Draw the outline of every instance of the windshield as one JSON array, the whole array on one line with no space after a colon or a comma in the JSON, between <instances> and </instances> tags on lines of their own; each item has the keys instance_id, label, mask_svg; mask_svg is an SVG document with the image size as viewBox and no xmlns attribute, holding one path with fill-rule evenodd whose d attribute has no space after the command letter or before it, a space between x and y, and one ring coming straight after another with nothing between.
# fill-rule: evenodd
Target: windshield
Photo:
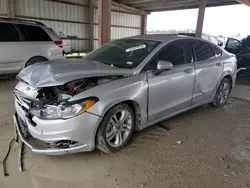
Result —
<instances>
[{"instance_id":1,"label":"windshield","mask_svg":"<svg viewBox=\"0 0 250 188\"><path fill-rule=\"evenodd\" d=\"M160 43L161 42L150 40L128 39L120 39L122 40L117 40L107 44L99 48L86 56L85 57L84 59L92 60L97 61L113 66L121 68L134 68L140 64L146 57L149 53L153 51Z\"/></svg>"}]
</instances>

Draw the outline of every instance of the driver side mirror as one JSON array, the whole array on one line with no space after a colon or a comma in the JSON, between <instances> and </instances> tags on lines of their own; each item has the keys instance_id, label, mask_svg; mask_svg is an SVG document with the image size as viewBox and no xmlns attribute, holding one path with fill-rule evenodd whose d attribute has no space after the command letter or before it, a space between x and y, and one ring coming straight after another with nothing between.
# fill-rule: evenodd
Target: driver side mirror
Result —
<instances>
[{"instance_id":1,"label":"driver side mirror","mask_svg":"<svg viewBox=\"0 0 250 188\"><path fill-rule=\"evenodd\" d=\"M224 44L220 41L219 40L218 44L221 48L223 45Z\"/></svg>"},{"instance_id":2,"label":"driver side mirror","mask_svg":"<svg viewBox=\"0 0 250 188\"><path fill-rule=\"evenodd\" d=\"M155 75L158 75L164 71L171 70L173 68L173 64L171 62L162 60L159 60L157 64L157 67L155 71L153 71L154 76Z\"/></svg>"},{"instance_id":3,"label":"driver side mirror","mask_svg":"<svg viewBox=\"0 0 250 188\"><path fill-rule=\"evenodd\" d=\"M157 64L157 70L171 70L173 68L173 64L171 62L162 60L159 60Z\"/></svg>"}]
</instances>

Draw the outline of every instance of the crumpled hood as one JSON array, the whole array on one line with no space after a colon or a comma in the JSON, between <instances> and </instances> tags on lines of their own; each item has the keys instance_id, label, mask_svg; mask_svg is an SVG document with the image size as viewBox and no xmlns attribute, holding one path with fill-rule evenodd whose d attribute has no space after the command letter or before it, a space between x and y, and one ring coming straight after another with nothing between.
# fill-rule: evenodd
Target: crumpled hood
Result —
<instances>
[{"instance_id":1,"label":"crumpled hood","mask_svg":"<svg viewBox=\"0 0 250 188\"><path fill-rule=\"evenodd\" d=\"M113 67L99 62L89 60L81 59L65 59L61 60L57 60L39 63L30 66L20 71L18 75L19 78L34 87L46 87L53 86L62 85L70 81L82 78L90 77L103 76L127 75L131 75L135 72L131 69L126 69Z\"/></svg>"}]
</instances>

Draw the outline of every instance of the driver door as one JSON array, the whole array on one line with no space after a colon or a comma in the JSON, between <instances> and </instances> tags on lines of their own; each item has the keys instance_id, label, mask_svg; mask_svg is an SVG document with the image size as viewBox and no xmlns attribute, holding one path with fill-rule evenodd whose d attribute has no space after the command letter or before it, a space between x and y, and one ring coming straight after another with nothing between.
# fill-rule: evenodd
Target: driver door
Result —
<instances>
[{"instance_id":1,"label":"driver door","mask_svg":"<svg viewBox=\"0 0 250 188\"><path fill-rule=\"evenodd\" d=\"M245 42L243 43L237 40L238 39L229 38L226 44L225 49L227 51L236 55L237 59L237 65L238 69L241 68L247 68L247 70L250 70L250 45L246 40L248 39L250 42L250 38L245 39Z\"/></svg>"},{"instance_id":2,"label":"driver door","mask_svg":"<svg viewBox=\"0 0 250 188\"><path fill-rule=\"evenodd\" d=\"M147 73L149 87L148 110L148 121L152 121L159 118L169 115L186 108L190 106L192 98L195 77L195 73L193 61L192 47L187 40L178 40L180 41L173 42L164 47L153 59L148 65L149 69ZM156 74L156 65L159 60L168 61L173 64L173 68L170 70L162 71L160 74Z\"/></svg>"},{"instance_id":3,"label":"driver door","mask_svg":"<svg viewBox=\"0 0 250 188\"><path fill-rule=\"evenodd\" d=\"M239 40L232 38L228 38L228 39L225 46L225 50L228 51L228 52L236 55L240 53L243 49L243 45Z\"/></svg>"}]
</instances>

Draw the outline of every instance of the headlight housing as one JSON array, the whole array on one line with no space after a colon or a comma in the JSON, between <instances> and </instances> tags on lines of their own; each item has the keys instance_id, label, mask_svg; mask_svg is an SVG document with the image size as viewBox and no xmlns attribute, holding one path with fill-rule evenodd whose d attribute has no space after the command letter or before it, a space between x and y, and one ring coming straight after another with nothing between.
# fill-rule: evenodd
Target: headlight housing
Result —
<instances>
[{"instance_id":1,"label":"headlight housing","mask_svg":"<svg viewBox=\"0 0 250 188\"><path fill-rule=\"evenodd\" d=\"M66 119L74 117L81 114L85 112L99 100L95 99L86 99L81 102L79 101L75 102L67 103L64 105L57 105L59 106L51 105L46 105L40 112L40 114L41 118L46 119Z\"/></svg>"}]
</instances>

